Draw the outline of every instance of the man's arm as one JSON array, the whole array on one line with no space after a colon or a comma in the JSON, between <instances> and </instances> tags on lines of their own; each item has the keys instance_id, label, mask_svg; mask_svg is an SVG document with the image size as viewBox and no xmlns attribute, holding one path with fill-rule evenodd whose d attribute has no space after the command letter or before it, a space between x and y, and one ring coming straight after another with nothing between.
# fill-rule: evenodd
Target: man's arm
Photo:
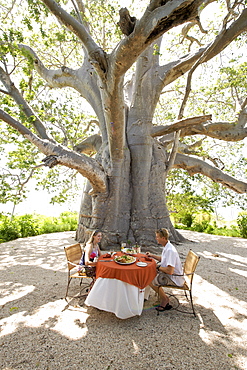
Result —
<instances>
[{"instance_id":1,"label":"man's arm","mask_svg":"<svg viewBox=\"0 0 247 370\"><path fill-rule=\"evenodd\" d=\"M172 275L174 272L174 267L170 265L166 266L168 267L164 267L160 266L159 268L159 271L163 272L167 274Z\"/></svg>"},{"instance_id":2,"label":"man's arm","mask_svg":"<svg viewBox=\"0 0 247 370\"><path fill-rule=\"evenodd\" d=\"M155 259L159 261L160 263L161 259L161 256L153 254L149 253L151 252L146 252L146 254L147 256Z\"/></svg>"}]
</instances>

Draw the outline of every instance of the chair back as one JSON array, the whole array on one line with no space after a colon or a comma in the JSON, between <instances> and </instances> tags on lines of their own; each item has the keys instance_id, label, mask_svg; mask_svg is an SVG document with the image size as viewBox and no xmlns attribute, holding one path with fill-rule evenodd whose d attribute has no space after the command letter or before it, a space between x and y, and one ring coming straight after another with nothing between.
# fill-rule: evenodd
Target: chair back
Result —
<instances>
[{"instance_id":1,"label":"chair back","mask_svg":"<svg viewBox=\"0 0 247 370\"><path fill-rule=\"evenodd\" d=\"M184 274L186 274L188 279L189 279L191 285L193 279L194 273L195 271L200 258L198 255L191 250L189 250L189 251L186 258L184 265Z\"/></svg>"},{"instance_id":2,"label":"chair back","mask_svg":"<svg viewBox=\"0 0 247 370\"><path fill-rule=\"evenodd\" d=\"M76 244L66 247L64 247L64 250L66 255L67 261L69 261L74 264L79 264L82 255L82 251L80 243L76 243ZM68 267L69 271L75 267L72 264L68 263Z\"/></svg>"}]
</instances>

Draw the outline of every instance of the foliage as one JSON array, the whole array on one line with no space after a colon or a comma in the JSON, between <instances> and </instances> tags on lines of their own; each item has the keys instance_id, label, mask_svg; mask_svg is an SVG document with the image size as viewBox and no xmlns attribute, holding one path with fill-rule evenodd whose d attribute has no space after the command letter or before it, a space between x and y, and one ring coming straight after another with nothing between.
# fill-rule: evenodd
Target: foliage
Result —
<instances>
[{"instance_id":1,"label":"foliage","mask_svg":"<svg viewBox=\"0 0 247 370\"><path fill-rule=\"evenodd\" d=\"M77 227L78 215L76 212L62 212L59 217L48 217L40 215L32 215L28 214L21 216L16 216L12 219L6 215L0 214L0 243L6 242L15 239L44 234L56 232L71 231L75 231ZM240 237L247 238L247 213L239 214L238 221L238 229L235 225L227 229L227 226L221 227L217 226L216 222L210 223L210 214L206 220L204 215L199 215L194 223L189 226L185 226L180 223L174 226L178 229L185 229L200 232L216 235L219 235L233 237ZM200 217L202 218L200 222Z\"/></svg>"},{"instance_id":2,"label":"foliage","mask_svg":"<svg viewBox=\"0 0 247 370\"><path fill-rule=\"evenodd\" d=\"M212 206L212 201L199 195L193 193L190 191L182 193L172 193L167 197L167 201L168 207L172 213L172 217L176 223L181 223L188 227L191 226L196 215L197 214L203 211L208 213L213 211Z\"/></svg>"},{"instance_id":3,"label":"foliage","mask_svg":"<svg viewBox=\"0 0 247 370\"><path fill-rule=\"evenodd\" d=\"M19 238L21 238L43 234L56 232L69 231L73 231L77 229L78 215L76 212L62 212L59 217L47 217L40 215L35 215L28 214L20 216L16 216L12 218L6 215L0 214L0 243L5 242Z\"/></svg>"},{"instance_id":4,"label":"foliage","mask_svg":"<svg viewBox=\"0 0 247 370\"><path fill-rule=\"evenodd\" d=\"M24 215L16 217L16 219L19 229L20 229L21 237L26 237L38 235L39 232L37 231L39 230L38 221L36 217L34 217L30 214L25 214L27 215Z\"/></svg>"},{"instance_id":5,"label":"foliage","mask_svg":"<svg viewBox=\"0 0 247 370\"><path fill-rule=\"evenodd\" d=\"M240 50L245 42L245 34L222 45L222 53L218 56L220 48L215 47L213 39L231 25L245 7L244 2L231 4L231 9L224 3L206 3L199 7L198 19L189 23L184 15L174 24L164 27L163 21L151 32L137 33L138 25L135 18L130 18L136 34L120 32L119 11L120 1L109 1L69 2L65 0L53 1L52 9L59 3L63 7L52 13L48 10L49 2L28 0L22 2L23 8L14 2L3 7L4 15L0 32L1 80L0 103L6 113L31 131L21 139L14 129L0 121L0 151L7 153L0 179L2 187L0 201L18 203L26 197L26 184L32 176L36 178L35 186L53 193L52 202L64 202L78 190L76 170L88 178L93 188L101 174L111 192L108 205L102 199L103 185L91 205L85 194L83 206L95 215L84 225L89 228L96 219L98 223L109 222L116 231L117 227L109 218L102 216L101 209L105 207L110 214L111 205L118 217L111 213L112 218L121 220L122 189L129 193L128 186L122 186L121 176L129 181L131 197L129 207L123 213L134 220L135 230L130 227L131 233L141 229L136 222L141 220L140 214L145 213L144 221L151 222L149 202L156 197L144 189L143 210L139 211L140 201L136 198L135 185L147 177L145 171L141 171L139 159L144 154L143 160L150 170L151 152L139 143L140 155L135 157L132 140L142 132L148 137L152 123L165 126L177 119L212 113L214 117L211 122L224 126L224 121L232 121L227 127L237 126L238 115L245 98L247 69ZM212 204L223 200L226 204L235 201L231 191L222 191L220 185L199 175L190 176L178 171L169 174L169 182L166 187L170 211L174 211L175 222L211 231L211 225L206 222L196 225L194 221L198 212L212 212ZM206 123L203 130L181 133L177 152L191 156L197 157L230 175L245 179L246 158L235 154L242 146L229 143L224 145L213 137L227 138L216 134L225 131L214 127L211 132ZM103 144L96 158L79 158L76 145L94 133L101 133ZM152 7L166 6L161 2L133 1L129 7L131 14L141 18L141 13L148 6L145 17L152 13ZM27 217L20 221L20 234L36 233L39 228ZM200 167L179 166L193 173L198 171L234 190L228 183L204 170ZM28 137L44 153L54 161L48 171L44 170L43 156L26 141ZM129 163L125 160L126 168L120 162L115 166L123 152L130 154L132 170L130 177ZM167 137L167 145L163 139L164 157L168 159L173 140ZM158 187L156 167L160 163L154 159L151 163L154 172L153 183ZM152 38L163 26L165 31L163 40ZM142 44L141 40L145 33L149 35L139 52L135 47ZM214 6L215 17L202 8ZM191 90L187 88L188 77L193 70ZM60 227L55 219L52 225L47 221L46 228ZM98 168L98 163L103 166L95 172L96 177L92 180L92 167ZM153 49L144 51L148 42L154 40ZM43 143L32 136L32 132L43 138ZM169 161L164 161L162 168L170 168ZM233 58L233 52L239 45L238 56ZM205 46L205 53L197 60L197 56ZM153 21L146 24L154 24L159 14L158 10ZM132 113L140 118L137 125ZM62 8L69 12L64 19ZM197 61L203 64L194 71ZM157 198L162 199L163 186ZM82 153L94 156L95 151ZM158 110L155 104L160 95ZM153 142L155 148L158 140L152 138ZM213 47L211 54L206 54L210 51L209 44ZM64 94L57 92L57 88L61 89ZM61 159L55 163L54 157ZM181 32L188 26L187 32ZM8 79L14 83L5 83ZM119 174L113 173L118 168ZM150 109L144 110L148 104ZM156 115L153 123L154 110ZM12 20L18 19L18 24Z\"/></svg>"},{"instance_id":6,"label":"foliage","mask_svg":"<svg viewBox=\"0 0 247 370\"><path fill-rule=\"evenodd\" d=\"M13 240L18 238L21 237L20 227L19 227L18 223L15 219L11 220L9 217L2 215L1 214L0 221L0 242L3 242Z\"/></svg>"},{"instance_id":7,"label":"foliage","mask_svg":"<svg viewBox=\"0 0 247 370\"><path fill-rule=\"evenodd\" d=\"M64 89L63 96L57 94L56 89L49 89L44 81L33 69L33 59L27 51L18 49L18 43L26 44L33 48L45 62L47 68L58 68L65 66L77 69L81 62L80 43L73 33L68 33L65 27L61 27L41 1L27 1L22 7L12 7L6 3L6 18L3 11L3 26L1 30L1 56L6 66L11 63L15 66L10 72L13 79L17 77L19 88L39 118L46 123L50 133L58 142L71 148L89 135L97 130L97 126L89 122L97 117L88 113L86 107L77 106L73 103L81 98L77 93L68 88ZM219 119L235 119L235 112L236 100L242 97L246 90L246 63L242 63L240 58L227 56L225 60L216 58L213 62L213 68L203 65L197 78L197 82L194 88L188 103L187 115L204 114L209 112ZM36 149L31 149L32 145L25 140L21 140L18 134L10 127L0 122L2 133L0 138L6 155L6 168L1 176L4 183L4 194L0 195L1 203L10 200L19 203L26 197L26 187L21 185L29 178L30 169L41 163L42 158ZM117 24L119 17L118 13L119 5L118 1L89 1L85 6L84 21L91 23L90 32L101 47L110 52L113 45L119 41L122 35ZM169 86L169 93L163 92L155 118L156 124L162 124L166 121L173 121L176 117L183 98L183 93L186 81L184 76ZM62 170L46 171L37 167L32 175L38 178L37 187L55 190L54 202L62 202L75 186L68 187L65 181L59 181ZM169 51L170 59L177 58L178 47L181 53L185 52L190 42L188 38L180 42L180 29L167 32L167 37L171 44ZM210 140L203 142L203 147L197 149L197 154L202 156L208 151L215 155L215 146L219 149L217 155L222 161L224 154L226 159L224 165L233 163L228 158L230 143L223 148L223 143L214 143ZM26 117L20 108L16 109L13 99L7 95L0 95L1 107L14 117L22 122L26 122ZM200 33L198 27L194 27L189 31L194 33L194 37L204 44L210 40L210 33ZM144 10L147 5L133 2L129 6L130 12L136 14ZM73 16L77 17L76 9L68 2L62 0L61 4ZM235 193L222 191L220 196L227 197L227 203L235 201ZM219 20L215 17L211 18L208 22L208 29L217 29ZM234 177L234 171L238 176L237 169L246 167L246 163L235 164L229 170ZM168 53L159 52L155 43L154 53L159 53L162 61L167 62ZM20 26L15 27L15 23L7 24L16 17L20 20ZM9 143L16 145L14 150L8 148ZM241 45L241 40L237 40L235 47ZM74 175L74 171L70 171L68 178ZM210 184L205 191L210 192ZM216 71L220 77L215 79ZM90 128L85 134L85 127ZM236 153L237 148L230 150ZM212 197L207 192L207 198ZM218 13L222 11L219 6Z\"/></svg>"},{"instance_id":8,"label":"foliage","mask_svg":"<svg viewBox=\"0 0 247 370\"><path fill-rule=\"evenodd\" d=\"M247 212L244 212L240 213L237 219L237 222L240 234L243 238L247 238Z\"/></svg>"},{"instance_id":9,"label":"foliage","mask_svg":"<svg viewBox=\"0 0 247 370\"><path fill-rule=\"evenodd\" d=\"M239 231L239 230L235 225L231 225L230 227L225 226L221 227L217 225L215 221L211 224L209 220L201 220L203 221L198 221L193 223L190 227L185 227L184 225L180 224L174 226L178 229L184 229L198 232L210 234L215 235L219 235L233 237L244 237Z\"/></svg>"}]
</instances>

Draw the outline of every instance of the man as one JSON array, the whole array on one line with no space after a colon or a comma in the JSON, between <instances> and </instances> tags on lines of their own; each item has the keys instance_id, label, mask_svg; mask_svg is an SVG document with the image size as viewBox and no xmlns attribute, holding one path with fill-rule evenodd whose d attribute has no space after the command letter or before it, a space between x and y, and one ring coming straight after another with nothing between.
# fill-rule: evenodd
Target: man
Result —
<instances>
[{"instance_id":1,"label":"man","mask_svg":"<svg viewBox=\"0 0 247 370\"><path fill-rule=\"evenodd\" d=\"M162 272L162 285L168 285L181 286L184 284L184 280L183 276L172 276L175 275L183 275L183 271L181 262L177 251L175 247L168 241L169 236L168 229L162 228L155 231L157 243L163 246L163 250L161 256L156 255L146 252L148 256L157 260L161 262L158 268L158 273L157 275L150 285L152 289L153 289L159 294L160 298L160 305L155 309L160 312L171 309L172 307L169 302L169 298L165 293L159 282L159 276Z\"/></svg>"}]
</instances>

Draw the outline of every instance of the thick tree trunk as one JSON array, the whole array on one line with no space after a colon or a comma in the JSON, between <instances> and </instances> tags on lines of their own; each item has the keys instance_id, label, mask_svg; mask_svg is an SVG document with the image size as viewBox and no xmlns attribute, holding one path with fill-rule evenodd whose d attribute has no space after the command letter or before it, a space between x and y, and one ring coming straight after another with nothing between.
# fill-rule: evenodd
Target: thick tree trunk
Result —
<instances>
[{"instance_id":1,"label":"thick tree trunk","mask_svg":"<svg viewBox=\"0 0 247 370\"><path fill-rule=\"evenodd\" d=\"M107 250L113 248L120 249L121 242L130 241L132 245L136 243L142 246L143 250L147 247L158 244L155 240L155 230L164 227L168 229L170 233L170 239L174 242L180 242L185 239L173 228L166 205L165 196L165 184L164 169L165 163L164 152L156 140L150 137L147 141L147 135L140 135L140 126L137 133L132 132L128 136L128 145L125 150L125 157L120 169L116 168L112 170L111 176L109 176L109 186L107 194L89 194L91 187L89 183L86 184L84 191L81 205L79 223L76 238L79 242L85 243L93 229L100 229L104 236L102 240L102 247Z\"/></svg>"}]
</instances>

